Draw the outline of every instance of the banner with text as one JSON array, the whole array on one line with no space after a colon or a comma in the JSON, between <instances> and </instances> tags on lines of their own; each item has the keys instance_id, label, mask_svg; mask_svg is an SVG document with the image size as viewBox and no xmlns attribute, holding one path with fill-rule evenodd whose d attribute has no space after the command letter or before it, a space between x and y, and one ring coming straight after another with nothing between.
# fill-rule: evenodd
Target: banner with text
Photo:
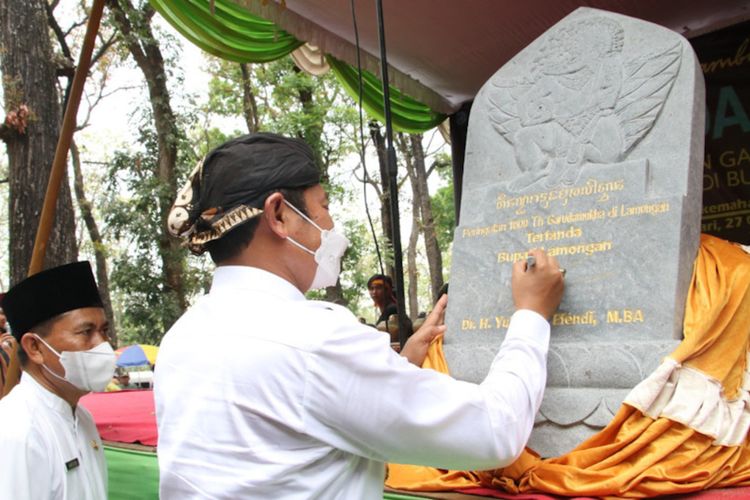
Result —
<instances>
[{"instance_id":1,"label":"banner with text","mask_svg":"<svg viewBox=\"0 0 750 500\"><path fill-rule=\"evenodd\" d=\"M745 22L690 40L698 56L705 77L706 93L705 155L703 185L702 231L732 241L750 245L750 22Z\"/></svg>"}]
</instances>

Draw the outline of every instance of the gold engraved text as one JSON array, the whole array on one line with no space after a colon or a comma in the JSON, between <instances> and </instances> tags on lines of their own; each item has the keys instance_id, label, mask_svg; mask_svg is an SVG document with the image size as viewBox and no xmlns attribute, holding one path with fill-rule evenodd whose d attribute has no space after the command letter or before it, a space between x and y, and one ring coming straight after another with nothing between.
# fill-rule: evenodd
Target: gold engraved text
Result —
<instances>
[{"instance_id":1,"label":"gold engraved text","mask_svg":"<svg viewBox=\"0 0 750 500\"><path fill-rule=\"evenodd\" d=\"M556 326L567 325L591 325L593 326L598 324L594 311L587 311L582 314L575 314L562 312L554 314L552 320L552 325Z\"/></svg>"},{"instance_id":2,"label":"gold engraved text","mask_svg":"<svg viewBox=\"0 0 750 500\"><path fill-rule=\"evenodd\" d=\"M607 323L625 324L636 323L644 323L644 315L642 309L621 309L617 310L607 310Z\"/></svg>"},{"instance_id":3,"label":"gold engraved text","mask_svg":"<svg viewBox=\"0 0 750 500\"><path fill-rule=\"evenodd\" d=\"M582 236L582 232L581 228L572 226L565 230L562 229L558 230L548 230L541 232L527 232L527 243L539 243L547 241L554 241L569 238L579 238Z\"/></svg>"}]
</instances>

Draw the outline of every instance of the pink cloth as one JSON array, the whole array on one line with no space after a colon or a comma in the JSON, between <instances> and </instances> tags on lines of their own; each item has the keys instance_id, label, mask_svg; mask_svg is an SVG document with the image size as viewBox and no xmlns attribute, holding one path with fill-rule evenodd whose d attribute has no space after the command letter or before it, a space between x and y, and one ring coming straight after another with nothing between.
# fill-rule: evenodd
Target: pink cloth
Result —
<instances>
[{"instance_id":1,"label":"pink cloth","mask_svg":"<svg viewBox=\"0 0 750 500\"><path fill-rule=\"evenodd\" d=\"M157 430L153 394L153 390L124 390L115 392L91 393L81 398L80 402L92 415L102 440L126 443L138 443L149 446L157 446Z\"/></svg>"},{"instance_id":2,"label":"pink cloth","mask_svg":"<svg viewBox=\"0 0 750 500\"><path fill-rule=\"evenodd\" d=\"M556 500L560 499L573 500L597 500L593 497L562 497L549 495L541 493L534 493L514 494L486 488L468 488L466 489L455 490L458 492L470 495L475 495L493 498L497 498L509 500Z\"/></svg>"},{"instance_id":3,"label":"pink cloth","mask_svg":"<svg viewBox=\"0 0 750 500\"><path fill-rule=\"evenodd\" d=\"M659 498L674 500L733 500L746 499L750 498L750 487L742 487L738 488L732 488L701 491L689 494L675 495L660 497ZM543 494L544 493L528 493L516 495L491 489L481 488L468 488L455 491L466 494L482 496L490 498L497 498L511 500L584 500L592 499L595 497L566 497Z\"/></svg>"},{"instance_id":4,"label":"pink cloth","mask_svg":"<svg viewBox=\"0 0 750 500\"><path fill-rule=\"evenodd\" d=\"M149 446L157 446L157 430L153 394L152 390L125 390L116 392L92 393L81 398L80 403L89 410L93 417L102 440L126 443L138 443ZM515 495L496 490L481 488L457 489L456 492L493 498L520 500L555 500L559 499L572 500L587 500L593 497L561 497L538 493L530 493ZM710 490L665 498L677 499L704 500L736 500L750 498L750 487Z\"/></svg>"}]
</instances>

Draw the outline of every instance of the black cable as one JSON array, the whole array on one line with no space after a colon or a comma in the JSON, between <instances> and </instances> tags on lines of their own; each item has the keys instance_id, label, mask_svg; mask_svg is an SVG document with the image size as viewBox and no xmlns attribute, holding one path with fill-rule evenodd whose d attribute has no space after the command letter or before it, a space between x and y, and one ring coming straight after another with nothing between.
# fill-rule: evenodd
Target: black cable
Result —
<instances>
[{"instance_id":1,"label":"black cable","mask_svg":"<svg viewBox=\"0 0 750 500\"><path fill-rule=\"evenodd\" d=\"M360 49L358 29L356 17L354 0L350 0L351 9L355 41L358 78L358 100L359 122L359 132L360 146L359 150L360 158L363 167L364 177L362 182L363 186L363 194L365 209L376 251L381 275L384 274L384 269L383 262L374 226L367 201L367 189L369 176L366 165L365 154L365 148L363 128L363 108L362 104L363 88L363 82L360 55Z\"/></svg>"},{"instance_id":2,"label":"black cable","mask_svg":"<svg viewBox=\"0 0 750 500\"><path fill-rule=\"evenodd\" d=\"M384 113L386 133L388 175L392 237L391 241L393 246L394 266L399 328L399 340L402 349L407 339L405 305L403 268L398 200L397 165L395 150L393 146L393 137L389 83L385 32L382 0L375 0L380 46L380 58Z\"/></svg>"}]
</instances>

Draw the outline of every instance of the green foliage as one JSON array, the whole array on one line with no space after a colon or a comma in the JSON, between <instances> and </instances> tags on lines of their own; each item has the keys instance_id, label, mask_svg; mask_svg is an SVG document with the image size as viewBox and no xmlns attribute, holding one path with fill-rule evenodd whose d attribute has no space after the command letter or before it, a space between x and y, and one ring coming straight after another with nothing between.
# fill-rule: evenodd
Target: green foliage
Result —
<instances>
[{"instance_id":1,"label":"green foliage","mask_svg":"<svg viewBox=\"0 0 750 500\"><path fill-rule=\"evenodd\" d=\"M439 153L435 159L435 167L440 178L448 184L439 188L431 198L433 216L435 224L436 234L439 246L443 254L444 263L447 263L449 259L447 254L451 246L456 222L455 217L454 188L452 173L452 165L450 155L443 153Z\"/></svg>"},{"instance_id":2,"label":"green foliage","mask_svg":"<svg viewBox=\"0 0 750 500\"><path fill-rule=\"evenodd\" d=\"M371 236L367 227L363 222L356 220L349 220L344 223L344 230L350 242L350 246L343 259L341 279L345 298L348 304L356 304L364 291L366 291L366 282L373 273L373 269L377 267L374 262L376 258Z\"/></svg>"},{"instance_id":3,"label":"green foliage","mask_svg":"<svg viewBox=\"0 0 750 500\"><path fill-rule=\"evenodd\" d=\"M356 150L353 134L353 124L359 119L356 111L347 100L335 77L331 74L315 77L301 71L295 67L292 59L288 57L270 63L250 65L249 86L257 104L257 112L261 130L304 139L313 149L326 179L328 169ZM209 95L207 108L212 113L222 116L243 116L243 98L242 75L238 64L212 59L207 68L213 75L209 83Z\"/></svg>"},{"instance_id":4,"label":"green foliage","mask_svg":"<svg viewBox=\"0 0 750 500\"><path fill-rule=\"evenodd\" d=\"M111 286L118 315L118 329L122 344L138 342L157 344L163 335L183 311L174 293L165 286L162 270L163 258L173 259L185 265L185 251L180 251L173 255L160 248L159 237L162 233L162 208L170 205L175 193L158 178L158 151L155 131L149 126L151 122L149 114L144 112L137 145L131 150L116 152L110 167L106 188L106 202L101 208L106 225L106 235L120 251L114 255L111 265ZM196 161L186 137L178 137L181 177L185 177ZM186 273L184 285L189 294L195 294L205 283L205 271L196 269Z\"/></svg>"},{"instance_id":5,"label":"green foliage","mask_svg":"<svg viewBox=\"0 0 750 500\"><path fill-rule=\"evenodd\" d=\"M453 188L452 182L446 186L439 188L431 198L432 204L433 217L435 222L436 235L440 249L444 252L450 248L453 238L455 226L455 208Z\"/></svg>"},{"instance_id":6,"label":"green foliage","mask_svg":"<svg viewBox=\"0 0 750 500\"><path fill-rule=\"evenodd\" d=\"M205 108L212 111L212 112L221 116L242 116L243 113L242 92L241 82L242 78L239 64L224 60L212 58L210 63L208 69L213 75L208 84L208 100Z\"/></svg>"}]
</instances>

